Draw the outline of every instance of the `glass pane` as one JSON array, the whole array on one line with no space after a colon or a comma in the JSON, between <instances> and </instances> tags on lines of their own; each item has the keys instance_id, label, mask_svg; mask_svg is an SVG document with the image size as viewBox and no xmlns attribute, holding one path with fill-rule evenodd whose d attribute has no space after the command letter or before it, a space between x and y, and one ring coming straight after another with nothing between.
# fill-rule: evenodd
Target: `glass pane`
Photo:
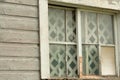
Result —
<instances>
[{"instance_id":1,"label":"glass pane","mask_svg":"<svg viewBox=\"0 0 120 80\"><path fill-rule=\"evenodd\" d=\"M50 45L50 73L51 77L65 77L66 76L66 72L65 69L66 71L65 62L65 46L63 45Z\"/></svg>"},{"instance_id":2,"label":"glass pane","mask_svg":"<svg viewBox=\"0 0 120 80\"><path fill-rule=\"evenodd\" d=\"M85 30L86 32L85 27L85 22L86 24L85 19L85 12L81 12L81 27L82 25L81 29L82 39L82 43L85 43L85 36L86 38L85 34Z\"/></svg>"},{"instance_id":3,"label":"glass pane","mask_svg":"<svg viewBox=\"0 0 120 80\"><path fill-rule=\"evenodd\" d=\"M99 30L100 39L100 43L105 44L113 44L114 43L113 34L113 23L112 16L110 15L99 14L99 28L100 32Z\"/></svg>"},{"instance_id":4,"label":"glass pane","mask_svg":"<svg viewBox=\"0 0 120 80\"><path fill-rule=\"evenodd\" d=\"M66 33L67 41L70 42L76 42L76 31L75 18L75 13L76 12L72 11L68 10L70 11L66 11L66 17L67 27L66 25L67 31L67 35Z\"/></svg>"},{"instance_id":5,"label":"glass pane","mask_svg":"<svg viewBox=\"0 0 120 80\"><path fill-rule=\"evenodd\" d=\"M48 13L49 19L49 40L52 41L65 41L65 11L61 9L59 9L49 8L49 15Z\"/></svg>"},{"instance_id":6,"label":"glass pane","mask_svg":"<svg viewBox=\"0 0 120 80\"><path fill-rule=\"evenodd\" d=\"M87 75L90 75L88 74L93 75L99 75L99 57L98 50L98 46L94 45L83 45L82 49L83 59L83 73Z\"/></svg>"},{"instance_id":7,"label":"glass pane","mask_svg":"<svg viewBox=\"0 0 120 80\"><path fill-rule=\"evenodd\" d=\"M101 63L102 67L101 65L102 71L101 70L102 74L103 75L115 75L116 74L115 69L115 48L113 47L101 47ZM108 68L108 66L109 66L109 67Z\"/></svg>"},{"instance_id":8,"label":"glass pane","mask_svg":"<svg viewBox=\"0 0 120 80\"><path fill-rule=\"evenodd\" d=\"M98 42L98 38L97 33L98 35L97 28L97 17L96 13L87 13L87 29L86 27L87 35L87 42L90 43L97 43Z\"/></svg>"},{"instance_id":9,"label":"glass pane","mask_svg":"<svg viewBox=\"0 0 120 80\"><path fill-rule=\"evenodd\" d=\"M66 50L67 48L67 55L66 53L67 57L67 73L69 77L76 77L77 75L77 51L76 53L77 49L76 46L67 46Z\"/></svg>"}]
</instances>

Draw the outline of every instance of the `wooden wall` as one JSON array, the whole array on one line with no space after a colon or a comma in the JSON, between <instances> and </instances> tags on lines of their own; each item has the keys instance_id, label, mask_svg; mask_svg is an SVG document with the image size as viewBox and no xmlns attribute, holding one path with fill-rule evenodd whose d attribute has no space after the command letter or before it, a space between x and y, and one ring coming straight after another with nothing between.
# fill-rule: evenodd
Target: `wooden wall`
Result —
<instances>
[{"instance_id":1,"label":"wooden wall","mask_svg":"<svg viewBox=\"0 0 120 80\"><path fill-rule=\"evenodd\" d=\"M39 72L40 68L39 61L39 48L38 25L38 0L0 0L0 80L40 80L40 76Z\"/></svg>"}]
</instances>

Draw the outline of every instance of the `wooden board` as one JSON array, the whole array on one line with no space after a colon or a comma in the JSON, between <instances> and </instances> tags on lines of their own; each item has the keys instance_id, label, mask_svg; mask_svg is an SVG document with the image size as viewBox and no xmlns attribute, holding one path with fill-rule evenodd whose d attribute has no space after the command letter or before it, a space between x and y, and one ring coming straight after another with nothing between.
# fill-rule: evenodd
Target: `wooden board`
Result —
<instances>
[{"instance_id":1,"label":"wooden board","mask_svg":"<svg viewBox=\"0 0 120 80\"><path fill-rule=\"evenodd\" d=\"M37 71L0 71L0 80L40 80L39 72Z\"/></svg>"},{"instance_id":2,"label":"wooden board","mask_svg":"<svg viewBox=\"0 0 120 80\"><path fill-rule=\"evenodd\" d=\"M37 5L38 0L0 0L0 2L1 2L14 3L19 4L32 5Z\"/></svg>"},{"instance_id":3,"label":"wooden board","mask_svg":"<svg viewBox=\"0 0 120 80\"><path fill-rule=\"evenodd\" d=\"M102 72L101 70L102 74L103 75L115 75L116 71L115 73L115 51L114 47L102 47L101 50L101 64Z\"/></svg>"},{"instance_id":4,"label":"wooden board","mask_svg":"<svg viewBox=\"0 0 120 80\"><path fill-rule=\"evenodd\" d=\"M39 46L38 46L34 44L28 45L30 44L21 44L15 43L17 44L9 43L0 43L0 57L4 56L5 57L30 57L34 58L35 57L39 57Z\"/></svg>"},{"instance_id":5,"label":"wooden board","mask_svg":"<svg viewBox=\"0 0 120 80\"><path fill-rule=\"evenodd\" d=\"M33 17L38 17L38 12L37 7L31 6L20 5L5 3L0 3L0 14L5 15L9 15L20 16Z\"/></svg>"},{"instance_id":6,"label":"wooden board","mask_svg":"<svg viewBox=\"0 0 120 80\"><path fill-rule=\"evenodd\" d=\"M12 57L0 57L0 72L1 70L4 71L2 70L7 71L28 71L35 70L39 70L39 59L37 58L26 58Z\"/></svg>"},{"instance_id":7,"label":"wooden board","mask_svg":"<svg viewBox=\"0 0 120 80\"><path fill-rule=\"evenodd\" d=\"M9 29L15 29L28 30L37 30L38 32L38 19L34 18L29 18L21 17L17 17L13 16L15 17L11 16L0 15L0 28Z\"/></svg>"},{"instance_id":8,"label":"wooden board","mask_svg":"<svg viewBox=\"0 0 120 80\"><path fill-rule=\"evenodd\" d=\"M0 42L9 42L22 43L38 43L38 32L30 31L26 31L12 30L0 29Z\"/></svg>"}]
</instances>

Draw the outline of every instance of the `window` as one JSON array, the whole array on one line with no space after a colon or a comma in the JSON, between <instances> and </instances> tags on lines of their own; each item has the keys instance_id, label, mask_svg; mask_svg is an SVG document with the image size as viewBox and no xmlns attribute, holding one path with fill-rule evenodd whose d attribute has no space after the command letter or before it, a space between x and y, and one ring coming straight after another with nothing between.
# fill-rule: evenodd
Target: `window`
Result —
<instances>
[{"instance_id":1,"label":"window","mask_svg":"<svg viewBox=\"0 0 120 80\"><path fill-rule=\"evenodd\" d=\"M115 43L114 34L114 30L113 15L106 14L102 14L91 12L81 12L82 28L82 46L83 62L83 74L88 75L115 75Z\"/></svg>"},{"instance_id":2,"label":"window","mask_svg":"<svg viewBox=\"0 0 120 80\"><path fill-rule=\"evenodd\" d=\"M77 46L76 37L76 26L75 15L75 11L71 9L64 8L58 7L60 8L50 7L49 8L49 13L48 11L49 15L49 47L50 63L50 76L53 77L77 77L77 48L76 44Z\"/></svg>"},{"instance_id":3,"label":"window","mask_svg":"<svg viewBox=\"0 0 120 80\"><path fill-rule=\"evenodd\" d=\"M98 12L86 11L78 9L68 8L65 7L51 6L50 5L48 9L48 2L46 2L46 0L42 0L46 3L45 7L42 3L40 9L41 10L40 15L40 36L41 66L41 75L42 79L49 79L70 78L77 78L81 77L81 72L85 75L98 75L96 76L104 75L102 76L109 75L116 75L118 68L115 66L119 64L118 63L116 58L117 50L117 46L116 41L117 43L116 32L115 18L114 16L116 15L109 13L109 14ZM81 65L83 69L81 71ZM81 58L82 60L82 65L81 62Z\"/></svg>"}]
</instances>

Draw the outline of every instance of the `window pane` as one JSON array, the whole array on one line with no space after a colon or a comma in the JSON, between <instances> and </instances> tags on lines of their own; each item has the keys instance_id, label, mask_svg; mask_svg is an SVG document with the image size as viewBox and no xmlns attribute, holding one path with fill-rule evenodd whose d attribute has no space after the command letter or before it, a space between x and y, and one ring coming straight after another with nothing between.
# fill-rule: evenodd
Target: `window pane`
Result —
<instances>
[{"instance_id":1,"label":"window pane","mask_svg":"<svg viewBox=\"0 0 120 80\"><path fill-rule=\"evenodd\" d=\"M62 77L66 76L66 72L65 69L66 71L65 62L65 46L63 45L50 45L50 71L51 77Z\"/></svg>"},{"instance_id":2,"label":"window pane","mask_svg":"<svg viewBox=\"0 0 120 80\"><path fill-rule=\"evenodd\" d=\"M115 75L115 48L113 47L102 47L101 50L101 56L102 70L102 75Z\"/></svg>"},{"instance_id":3,"label":"window pane","mask_svg":"<svg viewBox=\"0 0 120 80\"><path fill-rule=\"evenodd\" d=\"M67 46L66 50L67 48L67 55L66 53L67 57L67 69L68 71L67 72L69 77L76 77L77 75L77 50L76 46Z\"/></svg>"},{"instance_id":4,"label":"window pane","mask_svg":"<svg viewBox=\"0 0 120 80\"><path fill-rule=\"evenodd\" d=\"M86 24L85 17L86 19L85 14L85 12L81 12L81 29L82 39L82 43L85 43L85 39L86 35L85 37L85 30L86 32L85 27L85 22Z\"/></svg>"},{"instance_id":5,"label":"window pane","mask_svg":"<svg viewBox=\"0 0 120 80\"><path fill-rule=\"evenodd\" d=\"M65 11L61 9L59 9L49 8L49 40L52 41L65 41ZM46 34L47 34L47 33L46 32Z\"/></svg>"},{"instance_id":6,"label":"window pane","mask_svg":"<svg viewBox=\"0 0 120 80\"><path fill-rule=\"evenodd\" d=\"M76 31L75 18L75 13L76 12L70 10L66 11L66 24L67 22L66 26L67 30L66 35L68 43L69 42L76 42Z\"/></svg>"},{"instance_id":7,"label":"window pane","mask_svg":"<svg viewBox=\"0 0 120 80\"><path fill-rule=\"evenodd\" d=\"M87 42L90 43L97 43L98 41L98 36L97 23L97 15L94 13L87 13L87 29L86 27L87 35Z\"/></svg>"},{"instance_id":8,"label":"window pane","mask_svg":"<svg viewBox=\"0 0 120 80\"><path fill-rule=\"evenodd\" d=\"M105 44L113 44L114 43L113 34L113 20L111 15L109 15L99 14L99 33L100 39L100 43Z\"/></svg>"},{"instance_id":9,"label":"window pane","mask_svg":"<svg viewBox=\"0 0 120 80\"><path fill-rule=\"evenodd\" d=\"M99 75L99 57L98 50L98 46L94 45L83 45L82 49L83 57L83 73L87 75L90 75L88 74L93 75Z\"/></svg>"}]
</instances>

